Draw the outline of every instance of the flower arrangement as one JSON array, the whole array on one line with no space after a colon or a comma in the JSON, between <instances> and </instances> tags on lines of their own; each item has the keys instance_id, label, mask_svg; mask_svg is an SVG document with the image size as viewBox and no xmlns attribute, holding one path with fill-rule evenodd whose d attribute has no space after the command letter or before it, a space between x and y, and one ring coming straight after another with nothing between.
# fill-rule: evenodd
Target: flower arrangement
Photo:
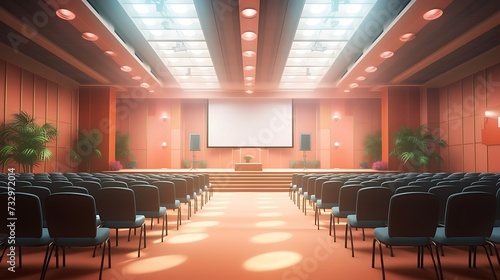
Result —
<instances>
[{"instance_id":1,"label":"flower arrangement","mask_svg":"<svg viewBox=\"0 0 500 280\"><path fill-rule=\"evenodd\" d=\"M248 162L249 162L254 158L252 154L246 154L244 157L245 161Z\"/></svg>"},{"instance_id":2,"label":"flower arrangement","mask_svg":"<svg viewBox=\"0 0 500 280\"><path fill-rule=\"evenodd\" d=\"M372 168L372 169L377 170L387 170L388 168L388 162L384 161L377 161L373 163Z\"/></svg>"},{"instance_id":3,"label":"flower arrangement","mask_svg":"<svg viewBox=\"0 0 500 280\"><path fill-rule=\"evenodd\" d=\"M123 166L120 161L111 161L109 164L109 170L113 171L117 171L122 169L123 167Z\"/></svg>"}]
</instances>

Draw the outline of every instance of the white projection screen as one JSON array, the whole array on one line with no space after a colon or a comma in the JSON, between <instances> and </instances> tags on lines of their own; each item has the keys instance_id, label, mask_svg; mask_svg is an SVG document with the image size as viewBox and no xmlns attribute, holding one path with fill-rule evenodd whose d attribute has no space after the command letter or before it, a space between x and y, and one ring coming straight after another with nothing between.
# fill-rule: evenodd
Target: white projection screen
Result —
<instances>
[{"instance_id":1,"label":"white projection screen","mask_svg":"<svg viewBox=\"0 0 500 280\"><path fill-rule=\"evenodd\" d=\"M208 100L208 147L260 147L264 148L273 147L293 147L293 101L284 99L230 99L218 100Z\"/></svg>"}]
</instances>

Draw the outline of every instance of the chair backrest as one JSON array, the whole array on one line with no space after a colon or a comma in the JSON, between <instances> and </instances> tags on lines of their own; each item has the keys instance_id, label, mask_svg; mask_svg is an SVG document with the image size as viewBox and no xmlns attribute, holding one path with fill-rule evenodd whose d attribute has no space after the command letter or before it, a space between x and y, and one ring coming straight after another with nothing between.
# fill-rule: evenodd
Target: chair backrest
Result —
<instances>
[{"instance_id":1,"label":"chair backrest","mask_svg":"<svg viewBox=\"0 0 500 280\"><path fill-rule=\"evenodd\" d=\"M46 187L40 186L27 186L23 187L17 188L17 192L20 192L32 194L36 195L39 199L42 213L42 219L46 221L46 216L45 205L46 197L50 195L51 193L50 189Z\"/></svg>"},{"instance_id":2,"label":"chair backrest","mask_svg":"<svg viewBox=\"0 0 500 280\"><path fill-rule=\"evenodd\" d=\"M386 181L381 184L381 187L385 187L388 188L394 193L397 188L403 186L407 185L406 184L405 182L393 180L394 181Z\"/></svg>"},{"instance_id":3,"label":"chair backrest","mask_svg":"<svg viewBox=\"0 0 500 280\"><path fill-rule=\"evenodd\" d=\"M388 217L388 213L390 200L393 194L389 188L381 187L366 187L361 189L357 192L356 207L356 216L357 220L363 220L386 221Z\"/></svg>"},{"instance_id":4,"label":"chair backrest","mask_svg":"<svg viewBox=\"0 0 500 280\"><path fill-rule=\"evenodd\" d=\"M413 181L408 183L408 186L419 186L427 188L427 192L428 190L428 189L436 185L438 183L434 181Z\"/></svg>"},{"instance_id":5,"label":"chair backrest","mask_svg":"<svg viewBox=\"0 0 500 280\"><path fill-rule=\"evenodd\" d=\"M174 182L168 181L156 181L152 184L157 187L159 191L160 203L160 205L170 204L174 204L176 199L175 186Z\"/></svg>"},{"instance_id":6,"label":"chair backrest","mask_svg":"<svg viewBox=\"0 0 500 280\"><path fill-rule=\"evenodd\" d=\"M364 186L360 184L353 184L351 185L345 185L340 188L339 197L339 211L355 211L356 209L356 205L357 193L360 189L364 188Z\"/></svg>"},{"instance_id":7,"label":"chair backrest","mask_svg":"<svg viewBox=\"0 0 500 280\"><path fill-rule=\"evenodd\" d=\"M429 187L418 186L414 185L412 186L402 186L397 188L394 193L396 194L408 192L428 192Z\"/></svg>"},{"instance_id":8,"label":"chair backrest","mask_svg":"<svg viewBox=\"0 0 500 280\"><path fill-rule=\"evenodd\" d=\"M372 187L381 186L382 182L377 180L368 180L366 181L362 181L361 184L362 185L366 187Z\"/></svg>"},{"instance_id":9,"label":"chair backrest","mask_svg":"<svg viewBox=\"0 0 500 280\"><path fill-rule=\"evenodd\" d=\"M314 193L315 189L315 182L317 178L320 178L317 176L309 176L307 180L307 189L303 190L308 192L309 199L311 196L312 195L316 193Z\"/></svg>"},{"instance_id":10,"label":"chair backrest","mask_svg":"<svg viewBox=\"0 0 500 280\"><path fill-rule=\"evenodd\" d=\"M185 179L181 178L172 178L168 180L172 182L173 182L175 186L176 199L177 198L186 199L187 194L188 196L187 188L187 184Z\"/></svg>"},{"instance_id":11,"label":"chair backrest","mask_svg":"<svg viewBox=\"0 0 500 280\"><path fill-rule=\"evenodd\" d=\"M444 224L444 220L446 208L447 201L449 196L455 193L459 193L461 191L459 187L454 186L450 185L441 185L439 186L431 187L428 192L436 195L439 199L439 222L440 224Z\"/></svg>"},{"instance_id":12,"label":"chair backrest","mask_svg":"<svg viewBox=\"0 0 500 280\"><path fill-rule=\"evenodd\" d=\"M323 176L315 179L314 186L314 194L316 198L317 199L321 199L322 193L322 189L323 183L329 180L329 178L324 176Z\"/></svg>"},{"instance_id":13,"label":"chair backrest","mask_svg":"<svg viewBox=\"0 0 500 280\"><path fill-rule=\"evenodd\" d=\"M47 226L51 237L56 238L78 238L83 237L94 238L96 234L96 207L94 198L88 194L74 193L66 193L62 192L49 195L46 199L46 204Z\"/></svg>"},{"instance_id":14,"label":"chair backrest","mask_svg":"<svg viewBox=\"0 0 500 280\"><path fill-rule=\"evenodd\" d=\"M65 187L60 187L59 189L55 191L55 193L64 192L80 193L85 194L89 194L88 190L86 188L77 186L63 186Z\"/></svg>"},{"instance_id":15,"label":"chair backrest","mask_svg":"<svg viewBox=\"0 0 500 280\"><path fill-rule=\"evenodd\" d=\"M331 181L327 181L322 184L322 198L321 196L322 203L338 203L339 201L340 188L344 185L344 181L334 180L329 180Z\"/></svg>"},{"instance_id":16,"label":"chair backrest","mask_svg":"<svg viewBox=\"0 0 500 280\"><path fill-rule=\"evenodd\" d=\"M97 198L97 209L99 213L100 217L102 221L134 221L136 217L136 209L135 194L131 189L119 187L110 187L106 188L103 188L99 190Z\"/></svg>"},{"instance_id":17,"label":"chair backrest","mask_svg":"<svg viewBox=\"0 0 500 280\"><path fill-rule=\"evenodd\" d=\"M437 196L431 193L419 192L407 192L393 195L390 200L388 218L388 234L392 237L434 237L437 226L438 226L439 204L439 200Z\"/></svg>"},{"instance_id":18,"label":"chair backrest","mask_svg":"<svg viewBox=\"0 0 500 280\"><path fill-rule=\"evenodd\" d=\"M155 212L159 211L160 205L159 189L155 186L149 185L134 185L130 187L134 192L136 203L136 211L148 211Z\"/></svg>"},{"instance_id":19,"label":"chair backrest","mask_svg":"<svg viewBox=\"0 0 500 280\"><path fill-rule=\"evenodd\" d=\"M191 198L193 198L194 188L194 179L190 176L181 176L180 178L184 179L186 182L187 194L191 196Z\"/></svg>"},{"instance_id":20,"label":"chair backrest","mask_svg":"<svg viewBox=\"0 0 500 280\"><path fill-rule=\"evenodd\" d=\"M497 192L500 188L500 186L479 185L478 185L473 185L475 186L470 186L463 188L462 192L475 192L479 191L480 192L484 192L492 194L496 196Z\"/></svg>"},{"instance_id":21,"label":"chair backrest","mask_svg":"<svg viewBox=\"0 0 500 280\"><path fill-rule=\"evenodd\" d=\"M148 182L144 180L137 180L135 181L131 181L126 184L128 184L128 188L129 187L136 185L149 185L149 182Z\"/></svg>"},{"instance_id":22,"label":"chair backrest","mask_svg":"<svg viewBox=\"0 0 500 280\"><path fill-rule=\"evenodd\" d=\"M12 206L12 210L15 215L11 217L9 214L11 210L7 209L12 197L7 193L0 193L0 204L6 207L0 211L0 234L3 233L10 235L10 231L7 225L11 222L7 219L16 216L15 227L15 237L25 237L38 238L42 236L42 210L40 200L36 195L28 193L17 192L15 196L15 206Z\"/></svg>"},{"instance_id":23,"label":"chair backrest","mask_svg":"<svg viewBox=\"0 0 500 280\"><path fill-rule=\"evenodd\" d=\"M74 184L67 180L65 181L52 181L52 183L48 186L47 186L51 191L53 193L57 192L58 189L64 186L71 186Z\"/></svg>"},{"instance_id":24,"label":"chair backrest","mask_svg":"<svg viewBox=\"0 0 500 280\"><path fill-rule=\"evenodd\" d=\"M482 192L462 192L450 195L447 202L444 225L445 227L445 235L448 237L483 237L490 236L492 231L495 219L497 198L493 194Z\"/></svg>"},{"instance_id":25,"label":"chair backrest","mask_svg":"<svg viewBox=\"0 0 500 280\"><path fill-rule=\"evenodd\" d=\"M97 196L97 192L101 189L101 185L99 182L95 181L83 181L75 183L75 187L76 186L84 187L88 192L91 195L95 198Z\"/></svg>"},{"instance_id":26,"label":"chair backrest","mask_svg":"<svg viewBox=\"0 0 500 280\"><path fill-rule=\"evenodd\" d=\"M126 182L120 181L102 181L101 184L101 188L115 187L128 188L128 184Z\"/></svg>"}]
</instances>

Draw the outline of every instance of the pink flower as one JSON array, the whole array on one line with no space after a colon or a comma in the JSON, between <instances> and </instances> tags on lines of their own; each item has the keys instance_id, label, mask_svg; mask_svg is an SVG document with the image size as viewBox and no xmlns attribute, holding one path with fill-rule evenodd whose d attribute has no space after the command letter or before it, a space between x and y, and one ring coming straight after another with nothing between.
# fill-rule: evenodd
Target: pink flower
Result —
<instances>
[{"instance_id":1,"label":"pink flower","mask_svg":"<svg viewBox=\"0 0 500 280\"><path fill-rule=\"evenodd\" d=\"M112 172L113 171L121 170L123 167L120 161L111 161L109 164L109 168Z\"/></svg>"},{"instance_id":2,"label":"pink flower","mask_svg":"<svg viewBox=\"0 0 500 280\"><path fill-rule=\"evenodd\" d=\"M388 162L384 161L376 161L378 162L374 162L372 166L372 169L377 170L387 170L388 168Z\"/></svg>"}]
</instances>

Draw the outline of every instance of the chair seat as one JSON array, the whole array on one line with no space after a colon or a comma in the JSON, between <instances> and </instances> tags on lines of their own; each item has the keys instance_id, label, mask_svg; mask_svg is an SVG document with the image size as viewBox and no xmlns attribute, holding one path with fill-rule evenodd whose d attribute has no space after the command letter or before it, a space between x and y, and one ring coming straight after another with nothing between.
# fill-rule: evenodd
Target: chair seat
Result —
<instances>
[{"instance_id":1,"label":"chair seat","mask_svg":"<svg viewBox=\"0 0 500 280\"><path fill-rule=\"evenodd\" d=\"M299 194L303 194L303 188L299 188L299 190L298 188Z\"/></svg>"},{"instance_id":2,"label":"chair seat","mask_svg":"<svg viewBox=\"0 0 500 280\"><path fill-rule=\"evenodd\" d=\"M167 208L161 206L158 211L137 211L138 216L139 215L143 215L147 218L155 218L164 216L166 213Z\"/></svg>"},{"instance_id":3,"label":"chair seat","mask_svg":"<svg viewBox=\"0 0 500 280\"><path fill-rule=\"evenodd\" d=\"M338 203L323 203L321 199L318 199L316 202L317 209L318 208L327 209L332 208L338 206Z\"/></svg>"},{"instance_id":4,"label":"chair seat","mask_svg":"<svg viewBox=\"0 0 500 280\"><path fill-rule=\"evenodd\" d=\"M133 221L103 221L102 223L104 227L113 228L136 228L142 226L143 223L144 225L145 220L145 216L143 215L136 215L136 219Z\"/></svg>"},{"instance_id":5,"label":"chair seat","mask_svg":"<svg viewBox=\"0 0 500 280\"><path fill-rule=\"evenodd\" d=\"M347 218L347 223L352 227L356 228L360 227L365 228L370 228L385 227L386 225L386 221L384 220L365 220L359 221L358 222L357 217L354 213L354 215L348 215Z\"/></svg>"},{"instance_id":6,"label":"chair seat","mask_svg":"<svg viewBox=\"0 0 500 280\"><path fill-rule=\"evenodd\" d=\"M314 202L318 201L317 200L316 196L315 195L311 195L311 196L310 200Z\"/></svg>"},{"instance_id":7,"label":"chair seat","mask_svg":"<svg viewBox=\"0 0 500 280\"><path fill-rule=\"evenodd\" d=\"M486 238L482 237L447 237L445 234L445 229L444 227L440 227L436 229L436 235L431 239L440 244L450 246L481 246L486 244Z\"/></svg>"},{"instance_id":8,"label":"chair seat","mask_svg":"<svg viewBox=\"0 0 500 280\"><path fill-rule=\"evenodd\" d=\"M304 192L303 195L304 198L307 199L309 198L309 196L308 192Z\"/></svg>"},{"instance_id":9,"label":"chair seat","mask_svg":"<svg viewBox=\"0 0 500 280\"><path fill-rule=\"evenodd\" d=\"M390 237L388 233L388 228L386 227L374 228L374 238L387 245L392 246L425 246L430 245L431 241L429 237Z\"/></svg>"},{"instance_id":10,"label":"chair seat","mask_svg":"<svg viewBox=\"0 0 500 280\"><path fill-rule=\"evenodd\" d=\"M89 238L91 237L85 238L80 237L74 238L56 238L54 239L54 243L58 246L69 246L73 247L84 246L90 246L100 244L109 239L110 235L110 233L109 228L97 228L96 235L94 238Z\"/></svg>"},{"instance_id":11,"label":"chair seat","mask_svg":"<svg viewBox=\"0 0 500 280\"><path fill-rule=\"evenodd\" d=\"M176 209L180 207L180 201L176 199L174 204L169 203L165 203L161 204L162 207L166 207L168 209Z\"/></svg>"},{"instance_id":12,"label":"chair seat","mask_svg":"<svg viewBox=\"0 0 500 280\"><path fill-rule=\"evenodd\" d=\"M332 214L336 217L344 218L348 216L349 215L355 214L355 211L340 211L338 206L334 206L336 207L332 207Z\"/></svg>"},{"instance_id":13,"label":"chair seat","mask_svg":"<svg viewBox=\"0 0 500 280\"><path fill-rule=\"evenodd\" d=\"M500 243L500 227L494 227L492 231L491 237L486 238L490 241L494 243Z\"/></svg>"},{"instance_id":14,"label":"chair seat","mask_svg":"<svg viewBox=\"0 0 500 280\"><path fill-rule=\"evenodd\" d=\"M99 215L96 215L96 226L100 226L102 223L102 222Z\"/></svg>"},{"instance_id":15,"label":"chair seat","mask_svg":"<svg viewBox=\"0 0 500 280\"><path fill-rule=\"evenodd\" d=\"M178 198L178 199L181 203L185 203L189 202L191 198L190 195L187 195L186 198Z\"/></svg>"},{"instance_id":16,"label":"chair seat","mask_svg":"<svg viewBox=\"0 0 500 280\"><path fill-rule=\"evenodd\" d=\"M42 228L42 234L40 238L24 237L16 237L15 240L15 245L18 246L40 246L49 244L52 240L50 236L47 228ZM8 235L4 235L6 236L1 239L0 238L0 243L6 244L10 244L8 242Z\"/></svg>"}]
</instances>

